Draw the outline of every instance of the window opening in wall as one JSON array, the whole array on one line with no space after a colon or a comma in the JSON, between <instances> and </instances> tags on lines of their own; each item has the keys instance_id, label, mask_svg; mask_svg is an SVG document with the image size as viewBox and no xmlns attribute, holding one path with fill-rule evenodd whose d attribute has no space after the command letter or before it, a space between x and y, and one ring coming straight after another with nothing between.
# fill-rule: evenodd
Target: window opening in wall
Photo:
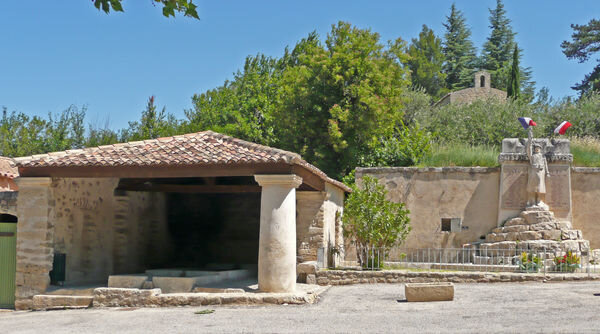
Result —
<instances>
[{"instance_id":1,"label":"window opening in wall","mask_svg":"<svg viewBox=\"0 0 600 334\"><path fill-rule=\"evenodd\" d=\"M483 76L480 76L480 87L485 87L485 76L481 75Z\"/></svg>"},{"instance_id":2,"label":"window opening in wall","mask_svg":"<svg viewBox=\"0 0 600 334\"><path fill-rule=\"evenodd\" d=\"M441 218L441 231L444 232L454 232L452 233L460 232L462 229L462 225L461 218Z\"/></svg>"},{"instance_id":3,"label":"window opening in wall","mask_svg":"<svg viewBox=\"0 0 600 334\"><path fill-rule=\"evenodd\" d=\"M441 231L444 232L450 232L451 230L451 219L449 218L442 218L441 221Z\"/></svg>"}]
</instances>

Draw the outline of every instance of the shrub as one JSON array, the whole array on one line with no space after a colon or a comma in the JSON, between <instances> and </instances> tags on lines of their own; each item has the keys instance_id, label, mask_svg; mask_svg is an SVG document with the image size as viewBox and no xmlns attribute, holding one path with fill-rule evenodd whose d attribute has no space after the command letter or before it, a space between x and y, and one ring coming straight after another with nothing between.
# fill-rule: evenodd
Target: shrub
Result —
<instances>
[{"instance_id":1,"label":"shrub","mask_svg":"<svg viewBox=\"0 0 600 334\"><path fill-rule=\"evenodd\" d=\"M353 186L353 191L346 200L343 218L344 236L352 239L356 246L357 256L362 267L369 259L366 255L366 250L376 248L385 253L393 246L404 241L411 229L409 216L409 212L405 207L405 203L396 203L386 199L387 191L376 179L369 176L362 177L361 187Z\"/></svg>"}]
</instances>

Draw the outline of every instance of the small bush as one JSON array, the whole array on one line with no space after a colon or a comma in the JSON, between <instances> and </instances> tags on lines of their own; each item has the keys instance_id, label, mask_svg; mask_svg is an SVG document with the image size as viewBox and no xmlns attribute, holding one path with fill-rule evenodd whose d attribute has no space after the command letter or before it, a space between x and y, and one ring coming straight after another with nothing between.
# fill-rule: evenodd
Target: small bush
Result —
<instances>
[{"instance_id":1,"label":"small bush","mask_svg":"<svg viewBox=\"0 0 600 334\"><path fill-rule=\"evenodd\" d=\"M346 200L343 218L344 236L353 240L356 245L357 256L362 267L368 259L367 250L378 249L384 253L392 247L405 239L411 229L409 216L404 203L391 202L386 199L387 192L383 185L379 184L378 179L366 176L361 179L361 187L353 186L353 191Z\"/></svg>"},{"instance_id":2,"label":"small bush","mask_svg":"<svg viewBox=\"0 0 600 334\"><path fill-rule=\"evenodd\" d=\"M600 167L600 140L596 138L589 136L584 137L575 137L571 138L571 152L573 155L573 163L575 166L590 167Z\"/></svg>"}]
</instances>

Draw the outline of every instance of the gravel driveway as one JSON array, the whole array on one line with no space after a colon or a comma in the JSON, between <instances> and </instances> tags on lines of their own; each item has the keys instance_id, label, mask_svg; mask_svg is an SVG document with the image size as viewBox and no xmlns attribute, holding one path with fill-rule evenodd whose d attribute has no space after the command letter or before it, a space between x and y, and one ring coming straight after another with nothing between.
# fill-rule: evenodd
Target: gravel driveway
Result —
<instances>
[{"instance_id":1,"label":"gravel driveway","mask_svg":"<svg viewBox=\"0 0 600 334\"><path fill-rule=\"evenodd\" d=\"M154 332L171 333L282 333L295 332L318 333L373 333L484 332L600 333L600 282L570 282L566 283L527 283L455 284L455 300L451 302L411 303L404 302L403 284L382 284L333 287L323 294L319 303L311 305L186 307L182 308L142 309L97 309L41 312L0 312L0 333L150 333ZM215 309L213 314L194 314L197 310Z\"/></svg>"}]
</instances>

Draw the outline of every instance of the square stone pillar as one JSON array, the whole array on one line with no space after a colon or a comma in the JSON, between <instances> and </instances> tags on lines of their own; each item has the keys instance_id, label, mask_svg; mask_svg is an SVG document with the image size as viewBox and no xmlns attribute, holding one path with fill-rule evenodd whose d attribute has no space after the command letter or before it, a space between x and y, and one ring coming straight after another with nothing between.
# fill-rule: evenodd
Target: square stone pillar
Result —
<instances>
[{"instance_id":1,"label":"square stone pillar","mask_svg":"<svg viewBox=\"0 0 600 334\"><path fill-rule=\"evenodd\" d=\"M255 179L262 188L261 197L260 229L259 244L258 275L259 290L267 292L291 292L295 290L296 278L296 189L302 182L302 178L293 174L288 175L255 175Z\"/></svg>"},{"instance_id":2,"label":"square stone pillar","mask_svg":"<svg viewBox=\"0 0 600 334\"><path fill-rule=\"evenodd\" d=\"M49 273L52 268L53 260L54 216L54 204L53 193L50 187L52 179L44 177L33 177L31 178L21 178L17 179L19 190L17 198L17 214L18 220L17 227L16 272L16 297L15 306L17 310L31 308L31 298L46 291L50 283Z\"/></svg>"}]
</instances>

